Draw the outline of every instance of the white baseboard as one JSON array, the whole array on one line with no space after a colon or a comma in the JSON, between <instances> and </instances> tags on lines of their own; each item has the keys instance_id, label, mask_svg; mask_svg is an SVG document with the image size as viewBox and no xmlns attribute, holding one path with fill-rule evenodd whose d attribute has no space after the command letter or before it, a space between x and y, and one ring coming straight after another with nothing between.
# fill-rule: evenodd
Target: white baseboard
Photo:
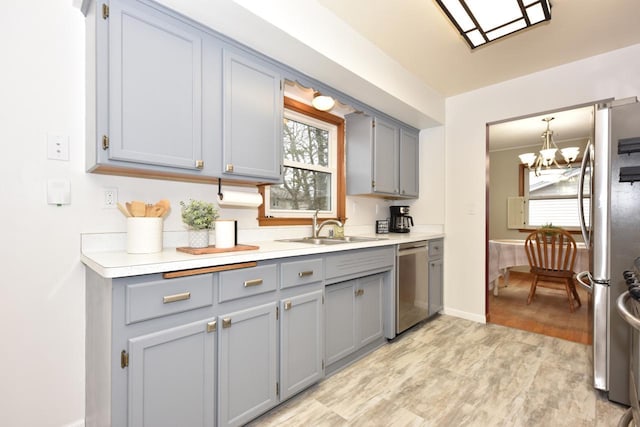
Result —
<instances>
[{"instance_id":1,"label":"white baseboard","mask_svg":"<svg viewBox=\"0 0 640 427\"><path fill-rule=\"evenodd\" d=\"M480 323L484 324L486 323L486 319L484 315L479 315L475 313L471 313L458 310L445 307L442 312L447 315L449 315Z\"/></svg>"}]
</instances>

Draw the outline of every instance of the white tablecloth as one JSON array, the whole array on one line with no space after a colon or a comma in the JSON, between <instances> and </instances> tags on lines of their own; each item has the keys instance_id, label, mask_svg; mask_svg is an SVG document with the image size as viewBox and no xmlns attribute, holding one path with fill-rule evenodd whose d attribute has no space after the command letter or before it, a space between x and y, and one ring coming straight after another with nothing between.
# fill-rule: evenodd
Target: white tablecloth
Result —
<instances>
[{"instance_id":1,"label":"white tablecloth","mask_svg":"<svg viewBox=\"0 0 640 427\"><path fill-rule=\"evenodd\" d=\"M489 240L489 270L488 275L489 285L489 289L493 288L494 295L498 295L498 289L496 280L503 274L506 282L508 279L508 268L518 266L529 266L528 260L524 246L524 240L517 240L501 239L499 240ZM588 251L583 243L577 243L578 249L574 269L575 273L588 270Z\"/></svg>"}]
</instances>

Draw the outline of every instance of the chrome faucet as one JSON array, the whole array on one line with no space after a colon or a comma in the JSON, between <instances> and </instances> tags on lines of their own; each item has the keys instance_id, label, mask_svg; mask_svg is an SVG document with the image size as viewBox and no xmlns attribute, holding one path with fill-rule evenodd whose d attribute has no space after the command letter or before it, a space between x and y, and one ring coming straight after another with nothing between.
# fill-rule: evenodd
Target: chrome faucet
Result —
<instances>
[{"instance_id":1,"label":"chrome faucet","mask_svg":"<svg viewBox=\"0 0 640 427\"><path fill-rule=\"evenodd\" d=\"M322 222L319 225L317 221L318 219L317 217L319 210L318 208L313 215L312 224L312 238L317 238L320 231L324 226L330 224L334 224L340 227L343 227L343 223L339 220L329 219Z\"/></svg>"}]
</instances>

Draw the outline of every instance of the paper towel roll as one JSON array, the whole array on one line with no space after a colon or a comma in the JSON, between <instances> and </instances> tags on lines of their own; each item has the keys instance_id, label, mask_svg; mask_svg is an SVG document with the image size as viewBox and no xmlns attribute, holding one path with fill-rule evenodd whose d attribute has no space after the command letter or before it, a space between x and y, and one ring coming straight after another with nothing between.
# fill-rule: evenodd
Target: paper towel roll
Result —
<instances>
[{"instance_id":1,"label":"paper towel roll","mask_svg":"<svg viewBox=\"0 0 640 427\"><path fill-rule=\"evenodd\" d=\"M222 198L219 193L217 196L217 202L219 206L224 207L237 207L256 208L263 203L262 196L258 193L254 193L230 191L224 191Z\"/></svg>"},{"instance_id":2,"label":"paper towel roll","mask_svg":"<svg viewBox=\"0 0 640 427\"><path fill-rule=\"evenodd\" d=\"M215 248L231 248L235 246L235 220L216 220L215 225Z\"/></svg>"}]
</instances>

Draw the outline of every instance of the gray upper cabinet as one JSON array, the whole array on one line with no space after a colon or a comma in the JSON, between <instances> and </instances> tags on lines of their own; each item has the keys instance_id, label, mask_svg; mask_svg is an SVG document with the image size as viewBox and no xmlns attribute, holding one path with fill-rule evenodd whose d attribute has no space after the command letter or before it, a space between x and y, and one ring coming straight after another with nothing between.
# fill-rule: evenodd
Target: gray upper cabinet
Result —
<instances>
[{"instance_id":1,"label":"gray upper cabinet","mask_svg":"<svg viewBox=\"0 0 640 427\"><path fill-rule=\"evenodd\" d=\"M95 131L90 140L98 143L87 151L89 170L115 170L123 168L192 176L214 176L220 168L219 153L221 142L221 106L215 100L221 98L221 44L212 36L185 22L145 3L134 1L110 0L108 14L96 18L96 115Z\"/></svg>"},{"instance_id":2,"label":"gray upper cabinet","mask_svg":"<svg viewBox=\"0 0 640 427\"><path fill-rule=\"evenodd\" d=\"M418 197L419 193L419 140L418 133L404 128L400 128L399 151L399 185L401 197Z\"/></svg>"},{"instance_id":3,"label":"gray upper cabinet","mask_svg":"<svg viewBox=\"0 0 640 427\"><path fill-rule=\"evenodd\" d=\"M381 119L377 118L372 121L373 127L373 177L372 188L374 192L388 194L397 194L399 190L398 183L398 128L392 124Z\"/></svg>"},{"instance_id":4,"label":"gray upper cabinet","mask_svg":"<svg viewBox=\"0 0 640 427\"><path fill-rule=\"evenodd\" d=\"M271 182L279 182L281 178L282 152L283 90L281 74L265 62L233 48L229 46L224 48L223 59L223 160L222 164L223 176L231 178L241 178L245 177L261 179Z\"/></svg>"},{"instance_id":5,"label":"gray upper cabinet","mask_svg":"<svg viewBox=\"0 0 640 427\"><path fill-rule=\"evenodd\" d=\"M216 341L215 320L211 319L173 328L129 339L128 413L128 427L171 427L180 425L199 426L210 426L214 424L215 416L214 398Z\"/></svg>"},{"instance_id":6,"label":"gray upper cabinet","mask_svg":"<svg viewBox=\"0 0 640 427\"><path fill-rule=\"evenodd\" d=\"M355 113L347 116L346 128L347 160L347 193L351 195L374 195L393 198L418 197L418 183L417 133L404 128L390 121L377 117L373 117L360 113Z\"/></svg>"}]
</instances>

